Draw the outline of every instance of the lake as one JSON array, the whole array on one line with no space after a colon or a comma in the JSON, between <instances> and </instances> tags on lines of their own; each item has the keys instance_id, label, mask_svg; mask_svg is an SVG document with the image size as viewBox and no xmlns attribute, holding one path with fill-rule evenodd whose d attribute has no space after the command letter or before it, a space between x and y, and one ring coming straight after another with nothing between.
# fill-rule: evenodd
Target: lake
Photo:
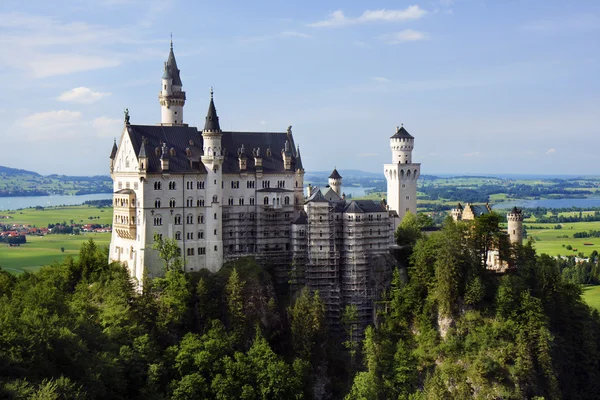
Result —
<instances>
[{"instance_id":1,"label":"lake","mask_svg":"<svg viewBox=\"0 0 600 400\"><path fill-rule=\"evenodd\" d=\"M40 206L45 207L65 205L78 205L82 204L86 201L95 200L101 200L112 199L112 193L102 193L100 194L94 194L75 196L63 195L41 196L9 197L0 197L0 211L12 210Z\"/></svg>"},{"instance_id":2,"label":"lake","mask_svg":"<svg viewBox=\"0 0 600 400\"><path fill-rule=\"evenodd\" d=\"M595 198L571 199L551 199L529 200L516 200L495 204L491 207L494 209L509 209L514 207L525 208L534 208L538 207L551 208L567 208L574 207L583 208L600 207L600 198L593 197Z\"/></svg>"}]
</instances>

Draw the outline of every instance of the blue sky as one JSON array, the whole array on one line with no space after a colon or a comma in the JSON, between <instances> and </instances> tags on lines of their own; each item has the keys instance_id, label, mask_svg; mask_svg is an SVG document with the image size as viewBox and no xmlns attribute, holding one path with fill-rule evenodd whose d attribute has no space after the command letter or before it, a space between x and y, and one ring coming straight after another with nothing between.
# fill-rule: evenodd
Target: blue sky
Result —
<instances>
[{"instance_id":1,"label":"blue sky","mask_svg":"<svg viewBox=\"0 0 600 400\"><path fill-rule=\"evenodd\" d=\"M189 125L202 126L212 85L215 89L215 101L223 129L283 131L291 124L307 170L356 169L379 172L390 159L389 138L401 122L415 138L414 162L422 162L422 173L477 173L600 174L600 77L600 2L535 0L327 1L242 1L96 0L77 1L3 0L0 6L0 80L4 89L0 101L1 132L3 153L0 165L34 170L46 174L108 174L108 157L114 136L120 136L125 106L130 110L132 124L155 124L161 120L157 96L172 31L176 56L187 95L184 117Z\"/></svg>"}]
</instances>

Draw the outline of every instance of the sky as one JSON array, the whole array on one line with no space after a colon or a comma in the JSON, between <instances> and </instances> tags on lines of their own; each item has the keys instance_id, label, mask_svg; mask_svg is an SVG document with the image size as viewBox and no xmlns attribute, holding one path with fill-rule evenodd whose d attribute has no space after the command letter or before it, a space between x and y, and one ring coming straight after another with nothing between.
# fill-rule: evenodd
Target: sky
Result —
<instances>
[{"instance_id":1,"label":"sky","mask_svg":"<svg viewBox=\"0 0 600 400\"><path fill-rule=\"evenodd\" d=\"M401 123L415 138L413 161L421 163L422 174L600 174L600 19L600 1L508 0L352 1L274 1L94 0L1 0L0 5L0 80L4 94L0 99L2 165L32 170L44 174L107 175L113 138L121 136L124 109L129 108L132 124L155 124L161 122L158 95L172 32L175 54L187 96L183 120L192 126L203 126L212 85L222 129L242 131L285 131L290 124L307 172L349 168L379 173L391 158L389 139Z\"/></svg>"}]
</instances>

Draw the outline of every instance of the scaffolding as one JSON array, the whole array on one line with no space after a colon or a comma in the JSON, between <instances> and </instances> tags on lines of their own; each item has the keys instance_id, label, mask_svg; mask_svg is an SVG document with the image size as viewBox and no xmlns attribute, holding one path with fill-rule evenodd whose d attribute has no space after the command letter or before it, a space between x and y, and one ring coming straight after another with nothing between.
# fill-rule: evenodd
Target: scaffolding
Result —
<instances>
[{"instance_id":1,"label":"scaffolding","mask_svg":"<svg viewBox=\"0 0 600 400\"><path fill-rule=\"evenodd\" d=\"M341 315L342 300L341 296L339 240L337 234L342 222L334 220L335 205L328 202L310 202L307 206L308 223L307 230L307 256L305 274L306 285L313 291L318 290L321 298L326 308L326 314L329 321L333 322L332 327L338 327Z\"/></svg>"}]
</instances>

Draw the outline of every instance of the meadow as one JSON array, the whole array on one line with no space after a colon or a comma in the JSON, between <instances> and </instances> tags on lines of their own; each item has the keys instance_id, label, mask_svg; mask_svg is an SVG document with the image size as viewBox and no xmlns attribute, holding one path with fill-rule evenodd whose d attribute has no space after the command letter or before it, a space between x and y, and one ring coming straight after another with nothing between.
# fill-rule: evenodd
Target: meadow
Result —
<instances>
[{"instance_id":1,"label":"meadow","mask_svg":"<svg viewBox=\"0 0 600 400\"><path fill-rule=\"evenodd\" d=\"M591 307L599 311L600 311L600 286L583 286L583 294L582 296L584 301Z\"/></svg>"},{"instance_id":2,"label":"meadow","mask_svg":"<svg viewBox=\"0 0 600 400\"><path fill-rule=\"evenodd\" d=\"M42 266L51 264L56 261L61 262L68 256L77 256L82 243L92 238L100 247L109 245L111 233L83 233L79 235L50 234L45 236L27 236L27 243L17 247L10 247L4 244L0 244L0 268L16 274L26 271L32 272L37 270ZM43 209L27 209L4 212L0 215L9 215L11 219L1 219L0 223L9 225L14 224L27 224L38 227L46 227L50 224L61 222L86 224L90 223L99 224L110 224L112 220L112 208L107 207L101 208L85 205L81 206L51 207ZM60 249L65 248L63 253Z\"/></svg>"},{"instance_id":3,"label":"meadow","mask_svg":"<svg viewBox=\"0 0 600 400\"><path fill-rule=\"evenodd\" d=\"M527 229L527 233L528 237L532 237L535 241L534 246L539 254L544 253L554 256L559 255L578 255L580 252L587 256L596 249L600 254L600 238L573 238L573 234L579 232L585 232L591 230L600 230L600 221L594 222L586 222L566 223L560 224L563 229L553 229L558 224L548 223L534 223L526 221L524 224L531 227L538 227L543 229ZM572 248L572 251L566 248L569 244Z\"/></svg>"}]
</instances>

